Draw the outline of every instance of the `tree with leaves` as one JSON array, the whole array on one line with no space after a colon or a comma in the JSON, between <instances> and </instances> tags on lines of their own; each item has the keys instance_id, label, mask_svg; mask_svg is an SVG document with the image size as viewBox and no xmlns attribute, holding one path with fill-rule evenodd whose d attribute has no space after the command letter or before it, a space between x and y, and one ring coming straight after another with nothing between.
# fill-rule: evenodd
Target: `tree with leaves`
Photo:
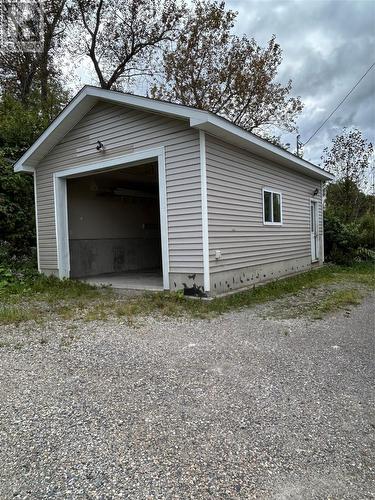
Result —
<instances>
[{"instance_id":1,"label":"tree with leaves","mask_svg":"<svg viewBox=\"0 0 375 500\"><path fill-rule=\"evenodd\" d=\"M282 130L292 131L296 130L296 118L301 111L303 106L299 97L291 97L292 82L283 85L276 80L282 57L282 51L274 35L265 47L260 47L254 39L250 39L246 36L239 37L232 34L232 30L237 13L226 9L224 1L195 0L193 8L185 18L179 37L164 54L162 81L155 83L151 91L153 97L192 106L219 114L247 130L266 135L276 127Z\"/></svg>"},{"instance_id":2,"label":"tree with leaves","mask_svg":"<svg viewBox=\"0 0 375 500\"><path fill-rule=\"evenodd\" d=\"M150 74L150 64L155 51L161 48L163 44L174 37L181 17L186 9L175 0L77 0L76 8L84 28L84 51L91 58L100 86L106 89L121 88L135 77Z\"/></svg>"},{"instance_id":3,"label":"tree with leaves","mask_svg":"<svg viewBox=\"0 0 375 500\"><path fill-rule=\"evenodd\" d=\"M373 145L362 136L362 132L356 128L349 129L344 128L342 133L338 135L333 139L331 148L325 147L321 158L324 168L335 175L337 181L349 181L354 183L359 188L363 187L367 182L367 174L369 170L370 164L373 154Z\"/></svg>"},{"instance_id":4,"label":"tree with leaves","mask_svg":"<svg viewBox=\"0 0 375 500\"><path fill-rule=\"evenodd\" d=\"M3 249L7 248L10 256L29 255L35 243L34 194L33 180L32 176L13 172L13 164L31 145L49 123L50 119L49 114L44 112L41 107L40 96L35 91L31 93L25 103L7 91L0 96L0 259L1 261ZM60 91L55 97L55 88L49 86L49 101L57 103L61 98Z\"/></svg>"},{"instance_id":5,"label":"tree with leaves","mask_svg":"<svg viewBox=\"0 0 375 500\"><path fill-rule=\"evenodd\" d=\"M373 145L364 138L360 130L354 128L350 129L344 128L342 133L338 135L333 139L331 148L326 147L323 151L322 160L323 167L330 172L335 175L336 181L327 188L327 194L326 205L328 211L333 211L340 216L341 220L346 223L356 221L362 214L362 202L364 201L362 190L366 185L368 180L367 177L373 152Z\"/></svg>"},{"instance_id":6,"label":"tree with leaves","mask_svg":"<svg viewBox=\"0 0 375 500\"><path fill-rule=\"evenodd\" d=\"M13 25L14 30L17 34L14 41L14 46L11 50L6 47L0 50L0 63L1 91L18 99L25 104L30 100L34 102L38 97L43 114L47 115L50 121L67 101L67 92L63 90L60 72L58 68L55 53L61 43L68 20L66 6L67 0L37 0L29 5L30 9L29 15L22 24L18 24L17 13L14 9L14 2L5 1L2 5L3 15L7 17L7 22ZM26 33L32 40L39 40L37 49L30 49ZM21 3L16 7L21 9L26 7ZM23 14L20 10L19 17Z\"/></svg>"},{"instance_id":7,"label":"tree with leaves","mask_svg":"<svg viewBox=\"0 0 375 500\"><path fill-rule=\"evenodd\" d=\"M335 182L328 185L326 192L324 221L325 237L325 246L327 257L339 263L350 263L353 259L358 257L358 251L362 248L374 250L375 244L375 196L362 192L366 184L370 164L373 154L373 145L362 136L361 130L355 129L345 129L333 139L331 148L324 148L322 159L323 166L336 176Z\"/></svg>"}]
</instances>

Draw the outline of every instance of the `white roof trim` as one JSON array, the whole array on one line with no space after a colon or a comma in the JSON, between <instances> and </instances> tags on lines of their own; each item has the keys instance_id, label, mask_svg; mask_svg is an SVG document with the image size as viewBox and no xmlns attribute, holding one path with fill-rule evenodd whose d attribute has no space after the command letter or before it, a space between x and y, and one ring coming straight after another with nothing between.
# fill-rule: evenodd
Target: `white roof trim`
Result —
<instances>
[{"instance_id":1,"label":"white roof trim","mask_svg":"<svg viewBox=\"0 0 375 500\"><path fill-rule=\"evenodd\" d=\"M105 101L129 106L177 118L189 120L190 126L207 132L221 139L250 151L258 155L300 171L310 176L323 180L332 180L333 176L322 169L272 144L212 113L181 105L148 98L89 86L85 86L72 100L35 142L15 164L13 169L17 172L23 171L32 172L39 162L98 101Z\"/></svg>"}]
</instances>

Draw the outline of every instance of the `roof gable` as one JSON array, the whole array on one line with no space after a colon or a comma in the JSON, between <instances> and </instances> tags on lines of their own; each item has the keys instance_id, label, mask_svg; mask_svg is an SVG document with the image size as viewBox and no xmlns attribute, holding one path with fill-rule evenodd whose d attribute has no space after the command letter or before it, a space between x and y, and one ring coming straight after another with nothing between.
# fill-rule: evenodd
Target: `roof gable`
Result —
<instances>
[{"instance_id":1,"label":"roof gable","mask_svg":"<svg viewBox=\"0 0 375 500\"><path fill-rule=\"evenodd\" d=\"M14 169L17 172L21 171L32 172L51 149L62 140L65 135L82 119L95 104L102 101L122 105L175 118L185 119L189 121L191 127L205 131L219 138L269 160L322 180L329 180L334 177L322 169L272 144L212 113L181 105L123 93L89 86L85 86L80 91L33 144L15 164Z\"/></svg>"}]
</instances>

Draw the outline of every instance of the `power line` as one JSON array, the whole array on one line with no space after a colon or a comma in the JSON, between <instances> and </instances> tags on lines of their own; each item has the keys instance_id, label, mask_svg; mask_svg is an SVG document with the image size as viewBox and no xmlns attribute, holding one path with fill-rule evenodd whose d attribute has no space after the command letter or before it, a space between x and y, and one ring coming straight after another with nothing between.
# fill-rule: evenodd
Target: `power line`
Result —
<instances>
[{"instance_id":1,"label":"power line","mask_svg":"<svg viewBox=\"0 0 375 500\"><path fill-rule=\"evenodd\" d=\"M371 70L375 65L375 61L367 70L352 88L345 96L336 107L330 114L326 119L320 126L310 137L304 144L304 146L314 137L327 122L339 108L356 88Z\"/></svg>"}]
</instances>

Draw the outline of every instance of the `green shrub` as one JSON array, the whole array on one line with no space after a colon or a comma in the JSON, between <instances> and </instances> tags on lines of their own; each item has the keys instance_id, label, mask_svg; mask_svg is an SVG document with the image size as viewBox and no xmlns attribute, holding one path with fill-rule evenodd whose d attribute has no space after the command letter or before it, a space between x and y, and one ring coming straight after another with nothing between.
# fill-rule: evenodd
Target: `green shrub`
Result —
<instances>
[{"instance_id":1,"label":"green shrub","mask_svg":"<svg viewBox=\"0 0 375 500\"><path fill-rule=\"evenodd\" d=\"M324 230L325 252L326 260L345 265L353 262L360 244L359 243L359 230L357 225L353 224L345 224L336 216L326 212L324 219Z\"/></svg>"},{"instance_id":2,"label":"green shrub","mask_svg":"<svg viewBox=\"0 0 375 500\"><path fill-rule=\"evenodd\" d=\"M38 275L35 251L28 254L30 255L17 255L14 251L14 249L9 242L0 241L0 290L13 284L18 283L23 283L28 280L37 276Z\"/></svg>"},{"instance_id":3,"label":"green shrub","mask_svg":"<svg viewBox=\"0 0 375 500\"><path fill-rule=\"evenodd\" d=\"M32 176L18 173L14 173L12 165L0 152L0 241L9 243L15 256L25 255L30 255L33 247L35 247L35 227L34 206L33 183Z\"/></svg>"},{"instance_id":4,"label":"green shrub","mask_svg":"<svg viewBox=\"0 0 375 500\"><path fill-rule=\"evenodd\" d=\"M358 222L346 223L342 222L339 217L327 211L324 217L324 230L325 252L326 260L344 265L349 265L356 261L369 260L373 260L374 256L372 249L374 246L373 236L374 224L373 218L370 214L370 218L364 217Z\"/></svg>"},{"instance_id":5,"label":"green shrub","mask_svg":"<svg viewBox=\"0 0 375 500\"><path fill-rule=\"evenodd\" d=\"M375 216L369 212L363 215L359 221L359 238L361 246L367 249L375 250Z\"/></svg>"}]
</instances>

